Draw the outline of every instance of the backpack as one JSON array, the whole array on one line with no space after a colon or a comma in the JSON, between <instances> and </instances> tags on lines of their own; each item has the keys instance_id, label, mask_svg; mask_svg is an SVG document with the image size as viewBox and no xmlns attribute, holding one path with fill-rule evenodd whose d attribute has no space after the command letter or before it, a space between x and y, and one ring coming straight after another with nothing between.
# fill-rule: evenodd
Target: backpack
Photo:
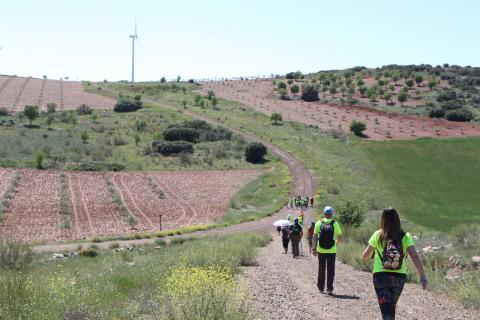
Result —
<instances>
[{"instance_id":1,"label":"backpack","mask_svg":"<svg viewBox=\"0 0 480 320\"><path fill-rule=\"evenodd\" d=\"M404 258L404 253L403 249L402 240L405 235L405 232L401 231L399 236L400 240L387 240L383 249L383 253L378 252L380 258L382 262L383 268L387 270L397 270L401 269Z\"/></svg>"},{"instance_id":2,"label":"backpack","mask_svg":"<svg viewBox=\"0 0 480 320\"><path fill-rule=\"evenodd\" d=\"M333 226L335 222L335 220L331 220L330 223L326 223L326 222L322 220L321 222L321 226L320 233L318 240L319 246L324 249L330 249L335 245L334 236L334 228Z\"/></svg>"},{"instance_id":3,"label":"backpack","mask_svg":"<svg viewBox=\"0 0 480 320\"><path fill-rule=\"evenodd\" d=\"M300 237L302 229L300 225L298 224L294 224L291 228L291 236L294 237Z\"/></svg>"},{"instance_id":4,"label":"backpack","mask_svg":"<svg viewBox=\"0 0 480 320\"><path fill-rule=\"evenodd\" d=\"M283 227L281 230L282 234L282 238L287 239L289 235L289 232L288 227Z\"/></svg>"}]
</instances>

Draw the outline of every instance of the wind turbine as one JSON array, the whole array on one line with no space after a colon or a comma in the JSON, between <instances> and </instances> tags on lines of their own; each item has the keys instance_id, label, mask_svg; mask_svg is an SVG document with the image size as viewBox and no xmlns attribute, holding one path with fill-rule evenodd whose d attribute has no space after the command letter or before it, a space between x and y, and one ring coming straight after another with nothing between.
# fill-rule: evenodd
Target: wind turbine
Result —
<instances>
[{"instance_id":1,"label":"wind turbine","mask_svg":"<svg viewBox=\"0 0 480 320\"><path fill-rule=\"evenodd\" d=\"M134 80L134 75L135 67L134 69L135 63L135 42L136 40L140 48L141 48L138 38L137 32L137 28L136 19L135 20L135 32L134 34L129 36L132 40L132 60L131 81L133 84Z\"/></svg>"}]
</instances>

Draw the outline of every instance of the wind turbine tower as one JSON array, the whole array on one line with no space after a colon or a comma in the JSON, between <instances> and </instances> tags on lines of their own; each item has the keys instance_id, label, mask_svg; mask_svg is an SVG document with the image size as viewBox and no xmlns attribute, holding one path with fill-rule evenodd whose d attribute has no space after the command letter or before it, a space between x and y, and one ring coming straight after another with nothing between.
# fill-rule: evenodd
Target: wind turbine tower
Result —
<instances>
[{"instance_id":1,"label":"wind turbine tower","mask_svg":"<svg viewBox=\"0 0 480 320\"><path fill-rule=\"evenodd\" d=\"M134 80L135 64L135 42L136 40L139 46L140 46L139 40L138 39L137 30L136 19L135 22L135 32L134 34L129 36L132 40L132 57L131 76L131 81L133 84Z\"/></svg>"}]
</instances>

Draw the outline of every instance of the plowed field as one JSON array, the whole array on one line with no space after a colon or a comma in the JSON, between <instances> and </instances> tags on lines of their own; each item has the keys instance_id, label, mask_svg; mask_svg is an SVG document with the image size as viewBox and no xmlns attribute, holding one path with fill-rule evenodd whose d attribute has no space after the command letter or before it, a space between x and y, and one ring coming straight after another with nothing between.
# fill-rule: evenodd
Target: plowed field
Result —
<instances>
[{"instance_id":1,"label":"plowed field","mask_svg":"<svg viewBox=\"0 0 480 320\"><path fill-rule=\"evenodd\" d=\"M223 215L227 209L231 198L240 188L260 175L264 170L201 171L195 172L131 172L111 173L89 172L66 172L70 202L70 229L61 229L62 223L60 213L60 171L19 170L21 177L18 191L14 194L10 208L6 211L4 221L0 223L0 239L31 241L54 241L64 239L86 239L100 236L128 234L143 231L159 231L159 215L162 215L162 230L174 229L185 226L212 222ZM0 196L7 189L15 171L7 169L0 169ZM118 205L125 207L127 213L135 218L138 223L131 224ZM112 187L120 200L114 200L111 193ZM157 193L152 186L152 181L157 187ZM163 193L163 197L159 196L158 189ZM108 179L112 184L109 191Z\"/></svg>"},{"instance_id":2,"label":"plowed field","mask_svg":"<svg viewBox=\"0 0 480 320\"><path fill-rule=\"evenodd\" d=\"M46 110L46 104L52 102L58 105L59 110L67 109L75 109L82 104L86 104L92 108L109 110L113 109L115 102L113 99L90 93L84 91L82 83L77 81L48 80L32 78L27 78L12 76L0 76L0 107L4 107L13 112L17 112L23 110L24 106L30 104L39 106L41 110Z\"/></svg>"},{"instance_id":3,"label":"plowed field","mask_svg":"<svg viewBox=\"0 0 480 320\"><path fill-rule=\"evenodd\" d=\"M387 114L386 112L358 106L326 104L319 102L305 102L301 100L284 101L273 95L273 88L271 80L250 80L246 81L204 82L202 91L213 90L217 97L240 101L268 115L274 112L281 112L284 120L300 122L310 125L317 125L324 130L335 129L348 130L352 120L359 120L366 123L367 127L365 134L368 138L374 140L397 139L411 139L425 137L480 136L480 126L474 124L457 122L404 115Z\"/></svg>"}]
</instances>

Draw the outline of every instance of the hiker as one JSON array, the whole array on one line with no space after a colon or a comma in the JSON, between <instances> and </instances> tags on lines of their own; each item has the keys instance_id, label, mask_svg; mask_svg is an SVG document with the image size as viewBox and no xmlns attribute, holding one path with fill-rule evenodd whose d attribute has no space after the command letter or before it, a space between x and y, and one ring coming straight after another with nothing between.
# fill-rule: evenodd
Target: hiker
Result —
<instances>
[{"instance_id":1,"label":"hiker","mask_svg":"<svg viewBox=\"0 0 480 320\"><path fill-rule=\"evenodd\" d=\"M295 258L299 256L299 245L300 241L303 236L303 231L301 225L299 224L299 220L297 216L294 220L294 224L290 226L289 231L289 237L291 241L292 246L293 258Z\"/></svg>"},{"instance_id":2,"label":"hiker","mask_svg":"<svg viewBox=\"0 0 480 320\"><path fill-rule=\"evenodd\" d=\"M375 231L369 240L369 244L362 255L362 260L369 260L374 254L373 279L374 287L378 300L383 319L395 319L395 315L396 305L404 287L406 279L407 269L406 259L408 254L411 258L420 276L420 282L424 290L428 284L423 267L414 246L414 241L410 233L404 232L401 228L401 224L399 216L396 210L392 208L387 208L382 212L380 224L380 230Z\"/></svg>"},{"instance_id":3,"label":"hiker","mask_svg":"<svg viewBox=\"0 0 480 320\"><path fill-rule=\"evenodd\" d=\"M279 226L278 225L276 229L279 236L281 235L281 227Z\"/></svg>"},{"instance_id":4,"label":"hiker","mask_svg":"<svg viewBox=\"0 0 480 320\"><path fill-rule=\"evenodd\" d=\"M315 226L315 222L313 221L311 221L310 225L307 232L308 236L309 252L312 250L313 243L312 243L314 231Z\"/></svg>"},{"instance_id":5,"label":"hiker","mask_svg":"<svg viewBox=\"0 0 480 320\"><path fill-rule=\"evenodd\" d=\"M287 220L291 223L292 221L292 215L289 213L288 212L286 219Z\"/></svg>"},{"instance_id":6,"label":"hiker","mask_svg":"<svg viewBox=\"0 0 480 320\"><path fill-rule=\"evenodd\" d=\"M302 209L299 215L299 219L300 217L302 222L303 221L305 217L305 215L303 211Z\"/></svg>"},{"instance_id":7,"label":"hiker","mask_svg":"<svg viewBox=\"0 0 480 320\"><path fill-rule=\"evenodd\" d=\"M343 239L342 232L340 225L336 220L332 219L334 209L328 205L324 209L324 218L318 221L315 226L314 230L313 243L318 244L312 250L313 255L317 255L319 264L318 273L318 280L317 285L320 292L324 293L325 281L325 270L327 274L327 295L333 295L333 286L335 271L336 247L336 243L340 242Z\"/></svg>"},{"instance_id":8,"label":"hiker","mask_svg":"<svg viewBox=\"0 0 480 320\"><path fill-rule=\"evenodd\" d=\"M314 205L314 197L310 198L310 206L313 207Z\"/></svg>"},{"instance_id":9,"label":"hiker","mask_svg":"<svg viewBox=\"0 0 480 320\"><path fill-rule=\"evenodd\" d=\"M290 226L286 225L281 228L281 230L282 242L285 255L288 251L288 247L290 239L289 236L289 227Z\"/></svg>"}]
</instances>

